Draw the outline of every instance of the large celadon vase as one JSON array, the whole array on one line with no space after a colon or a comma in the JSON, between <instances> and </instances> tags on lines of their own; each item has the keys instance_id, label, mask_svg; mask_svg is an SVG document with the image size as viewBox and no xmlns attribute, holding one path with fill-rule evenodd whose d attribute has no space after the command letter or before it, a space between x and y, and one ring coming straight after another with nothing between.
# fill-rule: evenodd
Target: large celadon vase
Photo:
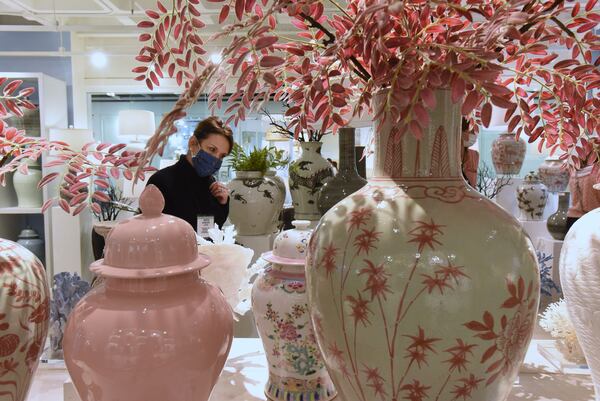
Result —
<instances>
[{"instance_id":1,"label":"large celadon vase","mask_svg":"<svg viewBox=\"0 0 600 401\"><path fill-rule=\"evenodd\" d=\"M438 400L504 401L511 389L533 333L539 301L539 271L533 245L515 218L468 186L462 177L460 160L461 104L452 104L450 91L436 92L437 106L430 114L431 122L418 143L410 133L396 140L390 136L391 123L376 126L375 173L368 185L339 203L322 217L311 239L307 264L307 286L312 319L319 346L340 397L343 401ZM376 112L382 95L377 95L375 104Z\"/></svg>"},{"instance_id":2,"label":"large celadon vase","mask_svg":"<svg viewBox=\"0 0 600 401\"><path fill-rule=\"evenodd\" d=\"M600 261L600 207L582 216L570 229L565 237L560 256L560 280L569 313L588 365L591 371L595 390L595 400L600 401Z\"/></svg>"},{"instance_id":3,"label":"large celadon vase","mask_svg":"<svg viewBox=\"0 0 600 401\"><path fill-rule=\"evenodd\" d=\"M25 401L45 343L49 324L50 293L43 265L35 255L24 247L11 241L0 238L0 401Z\"/></svg>"}]
</instances>

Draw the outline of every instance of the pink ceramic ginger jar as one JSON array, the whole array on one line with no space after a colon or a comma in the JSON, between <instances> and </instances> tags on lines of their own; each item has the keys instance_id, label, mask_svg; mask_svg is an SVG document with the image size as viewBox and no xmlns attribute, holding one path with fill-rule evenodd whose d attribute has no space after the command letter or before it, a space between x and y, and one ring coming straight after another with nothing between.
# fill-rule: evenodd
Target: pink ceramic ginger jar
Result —
<instances>
[{"instance_id":1,"label":"pink ceramic ginger jar","mask_svg":"<svg viewBox=\"0 0 600 401\"><path fill-rule=\"evenodd\" d=\"M233 334L233 312L219 289L203 280L197 272L210 263L208 257L198 254L195 233L191 226L179 218L161 214L165 201L157 188L151 185L144 190L140 199L141 215L120 222L108 235L104 259L91 264L90 270L106 279L105 284L94 289L83 298L70 315L65 331L63 343L65 363L82 401L207 401L224 365L231 346Z\"/></svg>"},{"instance_id":2,"label":"pink ceramic ginger jar","mask_svg":"<svg viewBox=\"0 0 600 401\"><path fill-rule=\"evenodd\" d=\"M49 291L43 265L34 254L19 244L0 238L0 401L24 401L27 397L32 377L38 365L48 330L49 306Z\"/></svg>"}]
</instances>

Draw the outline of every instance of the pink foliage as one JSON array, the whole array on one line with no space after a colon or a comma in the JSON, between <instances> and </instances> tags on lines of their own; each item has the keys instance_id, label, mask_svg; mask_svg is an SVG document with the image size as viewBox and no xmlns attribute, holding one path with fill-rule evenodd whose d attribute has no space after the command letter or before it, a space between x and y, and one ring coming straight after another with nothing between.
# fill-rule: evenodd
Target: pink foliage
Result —
<instances>
[{"instance_id":1,"label":"pink foliage","mask_svg":"<svg viewBox=\"0 0 600 401\"><path fill-rule=\"evenodd\" d=\"M290 106L286 114L296 135L305 130L335 131L357 115L372 111L374 120L392 119L397 136L409 132L418 137L429 123L428 111L435 107L434 90L448 89L474 127L490 124L492 105L506 109L505 122L519 134L525 133L531 142L540 139L539 145L564 150L569 165L576 168L596 162L600 151L598 136L600 129L599 96L590 94L600 87L599 59L593 60L592 51L600 49L600 38L593 32L600 20L595 0L583 4L556 0L454 0L368 1L248 0L210 0L222 4L218 19L223 29L208 40L225 40L219 65L204 62L205 47L199 0L175 0L170 10L158 0L156 11L150 9L139 26L150 29L139 37L142 47L136 59L142 64L132 71L151 89L160 83L157 77L168 75L187 88L172 113L182 116L202 91L208 91L211 108L224 108L229 122L243 120L249 110L258 110L267 99L285 100ZM149 147L149 157L159 152L173 130L172 121L167 121L160 129ZM290 19L296 34L277 36L279 22ZM387 96L380 109L371 111L373 94L386 90ZM234 92L226 100L227 80L233 76L236 82ZM567 51L571 58L557 62L557 51Z\"/></svg>"}]
</instances>

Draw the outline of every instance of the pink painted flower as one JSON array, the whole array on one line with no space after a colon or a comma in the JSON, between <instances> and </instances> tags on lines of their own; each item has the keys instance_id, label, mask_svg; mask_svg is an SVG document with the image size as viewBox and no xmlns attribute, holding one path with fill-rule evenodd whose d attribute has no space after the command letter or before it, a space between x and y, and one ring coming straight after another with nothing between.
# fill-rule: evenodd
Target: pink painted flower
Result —
<instances>
[{"instance_id":1,"label":"pink painted flower","mask_svg":"<svg viewBox=\"0 0 600 401\"><path fill-rule=\"evenodd\" d=\"M336 256L338 249L333 246L333 243L330 243L327 247L323 248L324 253L319 266L323 266L325 268L328 278L336 268Z\"/></svg>"},{"instance_id":2,"label":"pink painted flower","mask_svg":"<svg viewBox=\"0 0 600 401\"><path fill-rule=\"evenodd\" d=\"M295 340L298 338L298 334L295 327L292 323L287 322L285 323L281 323L279 326L279 335L281 339L291 341Z\"/></svg>"},{"instance_id":3,"label":"pink painted flower","mask_svg":"<svg viewBox=\"0 0 600 401\"><path fill-rule=\"evenodd\" d=\"M413 238L407 242L412 243L417 243L418 245L419 252L422 252L427 245L432 249L434 249L436 245L441 245L441 242L436 239L437 236L443 234L441 228L445 226L435 224L432 219L430 223L420 221L416 221L417 227L408 232Z\"/></svg>"},{"instance_id":4,"label":"pink painted flower","mask_svg":"<svg viewBox=\"0 0 600 401\"><path fill-rule=\"evenodd\" d=\"M419 326L419 331L418 335L414 336L408 335L404 335L404 337L409 337L412 341L406 349L407 351L407 355L406 357L411 359L411 361L416 361L420 367L422 362L426 363L427 351L431 352L436 353L436 352L432 344L442 339L438 338L426 338L424 330Z\"/></svg>"},{"instance_id":5,"label":"pink painted flower","mask_svg":"<svg viewBox=\"0 0 600 401\"><path fill-rule=\"evenodd\" d=\"M369 208L365 207L352 211L349 223L349 230L356 229L360 229L371 217L373 211Z\"/></svg>"},{"instance_id":6,"label":"pink painted flower","mask_svg":"<svg viewBox=\"0 0 600 401\"><path fill-rule=\"evenodd\" d=\"M367 386L373 388L375 394L383 398L387 396L384 386L385 383L383 378L380 374L378 368L371 368L365 365L363 371L367 377Z\"/></svg>"},{"instance_id":7,"label":"pink painted flower","mask_svg":"<svg viewBox=\"0 0 600 401\"><path fill-rule=\"evenodd\" d=\"M356 254L359 255L364 251L367 255L371 249L376 249L375 243L379 240L379 236L383 233L375 231L375 228L370 230L362 229L362 233L356 236L354 241L354 245L356 249Z\"/></svg>"},{"instance_id":8,"label":"pink painted flower","mask_svg":"<svg viewBox=\"0 0 600 401\"><path fill-rule=\"evenodd\" d=\"M358 292L357 297L349 296L345 297L351 304L351 315L354 319L355 326L359 322L365 326L370 323L368 316L371 311L368 307L369 301L362 298L362 293Z\"/></svg>"},{"instance_id":9,"label":"pink painted flower","mask_svg":"<svg viewBox=\"0 0 600 401\"><path fill-rule=\"evenodd\" d=\"M468 360L468 356L473 354L472 349L477 346L474 344L469 344L465 343L462 339L456 339L457 344L453 347L444 350L452 356L447 360L443 362L449 363L451 370L457 369L459 373L463 370L466 370L466 365L469 361Z\"/></svg>"},{"instance_id":10,"label":"pink painted flower","mask_svg":"<svg viewBox=\"0 0 600 401\"><path fill-rule=\"evenodd\" d=\"M359 275L368 275L366 286L363 291L371 291L371 300L378 296L380 296L386 299L386 293L392 293L387 282L391 275L385 271L384 264L375 265L373 262L365 259L367 266L360 270Z\"/></svg>"},{"instance_id":11,"label":"pink painted flower","mask_svg":"<svg viewBox=\"0 0 600 401\"><path fill-rule=\"evenodd\" d=\"M420 380L413 379L413 381L411 384L407 384L401 387L401 390L407 392L407 393L404 399L411 401L422 401L426 400L428 396L426 390L428 390L432 387L426 386L419 381Z\"/></svg>"}]
</instances>

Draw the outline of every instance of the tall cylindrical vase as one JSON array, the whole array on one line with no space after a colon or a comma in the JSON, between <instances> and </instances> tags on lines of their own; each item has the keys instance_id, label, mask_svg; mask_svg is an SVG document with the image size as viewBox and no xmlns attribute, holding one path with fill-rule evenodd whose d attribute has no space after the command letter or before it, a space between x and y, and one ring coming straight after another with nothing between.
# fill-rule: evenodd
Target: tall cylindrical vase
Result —
<instances>
[{"instance_id":1,"label":"tall cylindrical vase","mask_svg":"<svg viewBox=\"0 0 600 401\"><path fill-rule=\"evenodd\" d=\"M366 180L359 176L356 166L355 157L355 128L341 128L339 131L339 166L338 173L331 179L324 183L318 194L318 207L321 214L325 213L340 201L361 188L367 184Z\"/></svg>"},{"instance_id":2,"label":"tall cylindrical vase","mask_svg":"<svg viewBox=\"0 0 600 401\"><path fill-rule=\"evenodd\" d=\"M48 330L50 293L43 266L33 253L16 243L0 238L0 400L22 401L26 399L33 375L38 365L39 359L43 350Z\"/></svg>"},{"instance_id":3,"label":"tall cylindrical vase","mask_svg":"<svg viewBox=\"0 0 600 401\"><path fill-rule=\"evenodd\" d=\"M289 184L294 210L295 219L310 220L319 220L321 216L317 205L318 193L325 180L333 176L333 170L331 165L321 154L322 142L301 142L302 152L301 157L291 163L289 169Z\"/></svg>"},{"instance_id":4,"label":"tall cylindrical vase","mask_svg":"<svg viewBox=\"0 0 600 401\"><path fill-rule=\"evenodd\" d=\"M382 125L376 126L375 173L367 186L338 204L343 211L331 210L323 216L311 239L307 264L307 286L312 318L319 346L340 397L346 401L397 400L402 399L504 401L509 393L532 336L539 302L539 272L535 253L531 242L516 220L501 208L466 185L461 173L460 156L460 104L452 104L450 91L438 91L436 109L430 113L431 122L419 142L408 132L397 142L390 135L390 118ZM375 108L381 105L381 94L376 97Z\"/></svg>"},{"instance_id":5,"label":"tall cylindrical vase","mask_svg":"<svg viewBox=\"0 0 600 401\"><path fill-rule=\"evenodd\" d=\"M13 173L7 173L5 176L5 186L0 185L0 208L13 207L17 205L17 199L13 184Z\"/></svg>"},{"instance_id":6,"label":"tall cylindrical vase","mask_svg":"<svg viewBox=\"0 0 600 401\"><path fill-rule=\"evenodd\" d=\"M273 180L279 192L280 196L280 200L278 204L277 211L274 216L272 223L271 232L275 232L279 231L280 221L280 216L285 202L286 194L286 186L284 180L278 176L275 170L270 170L265 173L265 176Z\"/></svg>"},{"instance_id":7,"label":"tall cylindrical vase","mask_svg":"<svg viewBox=\"0 0 600 401\"><path fill-rule=\"evenodd\" d=\"M582 216L570 229L565 238L560 257L560 276L561 286L567 303L567 307L588 365L591 370L595 391L595 400L600 401L600 335L600 286L600 207Z\"/></svg>"}]
</instances>

